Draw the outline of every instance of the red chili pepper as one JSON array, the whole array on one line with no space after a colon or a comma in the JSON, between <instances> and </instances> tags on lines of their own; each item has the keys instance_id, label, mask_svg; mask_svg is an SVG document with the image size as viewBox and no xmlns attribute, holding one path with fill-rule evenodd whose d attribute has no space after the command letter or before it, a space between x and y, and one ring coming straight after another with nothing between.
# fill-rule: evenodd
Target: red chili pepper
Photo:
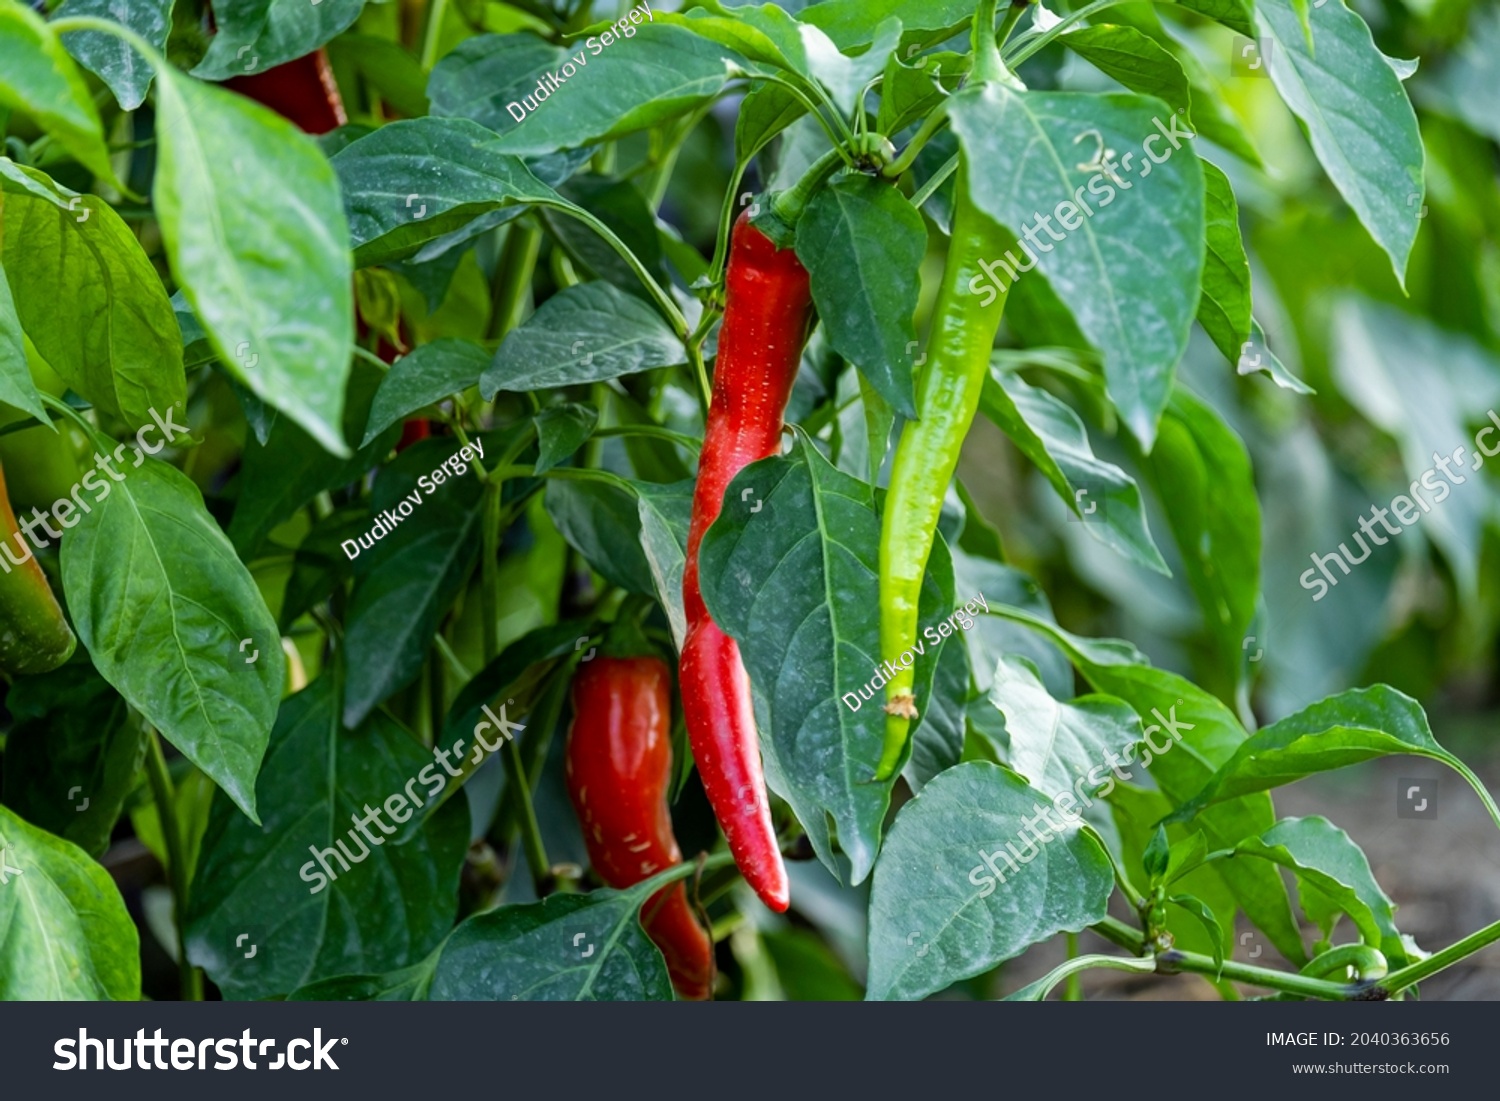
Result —
<instances>
[{"instance_id":1,"label":"red chili pepper","mask_svg":"<svg viewBox=\"0 0 1500 1101\"><path fill-rule=\"evenodd\" d=\"M320 47L312 53L261 72L232 78L225 82L226 86L274 110L309 134L323 134L347 123L347 115L325 51Z\"/></svg>"},{"instance_id":2,"label":"red chili pepper","mask_svg":"<svg viewBox=\"0 0 1500 1101\"><path fill-rule=\"evenodd\" d=\"M694 499L683 585L688 634L682 651L679 676L690 743L707 794L741 872L766 905L779 913L789 906L789 885L772 823L764 782L750 684L735 642L714 625L701 596L697 557L703 534L719 514L728 484L747 464L778 452L785 408L799 367L811 305L808 274L791 248L780 250L750 222L746 211L734 226L726 279L726 306L719 341L712 396Z\"/></svg>"},{"instance_id":3,"label":"red chili pepper","mask_svg":"<svg viewBox=\"0 0 1500 1101\"><path fill-rule=\"evenodd\" d=\"M627 888L682 861L673 832L666 795L671 775L670 715L670 675L666 664L656 657L617 658L600 656L582 666L572 685L574 720L566 745L565 764L568 793L581 823L591 862L600 879L613 888ZM642 908L644 929L664 955L674 987L684 999L704 1000L710 997L713 974L713 945L688 903L684 884L679 881L655 893Z\"/></svg>"}]
</instances>

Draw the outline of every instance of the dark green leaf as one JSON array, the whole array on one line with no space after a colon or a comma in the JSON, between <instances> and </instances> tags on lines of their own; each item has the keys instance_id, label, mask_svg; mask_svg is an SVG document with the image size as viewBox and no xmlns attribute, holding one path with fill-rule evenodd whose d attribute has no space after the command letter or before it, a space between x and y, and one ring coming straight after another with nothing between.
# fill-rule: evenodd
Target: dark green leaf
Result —
<instances>
[{"instance_id":1,"label":"dark green leaf","mask_svg":"<svg viewBox=\"0 0 1500 1101\"><path fill-rule=\"evenodd\" d=\"M154 459L126 469L124 479L98 498L61 545L63 585L78 634L100 672L159 731L222 788L251 819L256 821L255 782L281 695L285 666L279 631L256 584L207 510L197 487L176 469ZM244 640L260 654L249 663Z\"/></svg>"},{"instance_id":2,"label":"dark green leaf","mask_svg":"<svg viewBox=\"0 0 1500 1101\"><path fill-rule=\"evenodd\" d=\"M704 598L715 622L737 641L755 692L768 784L789 801L823 862L838 875L828 824L831 818L856 885L868 875L878 850L882 822L889 803L891 782L873 783L884 737L878 602L865 598L876 589L880 522L872 487L836 470L801 432L792 454L751 464L730 484L721 515L702 540L699 561ZM945 552L935 550L922 593L922 622L939 622L951 607L952 592ZM914 651L919 714L927 706L937 647L919 639Z\"/></svg>"},{"instance_id":3,"label":"dark green leaf","mask_svg":"<svg viewBox=\"0 0 1500 1101\"><path fill-rule=\"evenodd\" d=\"M894 16L909 33L959 29L972 21L975 5L972 0L824 0L805 9L798 18L823 30L841 50L869 43L875 37L878 25Z\"/></svg>"},{"instance_id":4,"label":"dark green leaf","mask_svg":"<svg viewBox=\"0 0 1500 1101\"><path fill-rule=\"evenodd\" d=\"M338 36L328 44L328 51L335 68L347 62L399 113L408 117L419 117L427 114L429 109L427 91L428 77L417 57L398 43L370 34L349 33Z\"/></svg>"},{"instance_id":5,"label":"dark green leaf","mask_svg":"<svg viewBox=\"0 0 1500 1101\"><path fill-rule=\"evenodd\" d=\"M653 307L607 283L593 282L568 288L549 299L527 321L508 335L481 379L481 395L490 400L500 390L522 392L602 380L684 362L687 356L681 343Z\"/></svg>"},{"instance_id":6,"label":"dark green leaf","mask_svg":"<svg viewBox=\"0 0 1500 1101\"><path fill-rule=\"evenodd\" d=\"M1188 115L1191 108L1191 97L1187 77L1177 59L1160 44L1133 27L1108 24L1099 24L1072 30L1060 37L1059 41L1073 50L1103 72L1131 91L1160 99L1171 109ZM1193 129L1189 115L1188 126Z\"/></svg>"},{"instance_id":7,"label":"dark green leaf","mask_svg":"<svg viewBox=\"0 0 1500 1101\"><path fill-rule=\"evenodd\" d=\"M20 323L48 364L76 391L134 429L153 422L150 411L184 407L186 391L181 336L168 295L134 233L110 206L94 195L81 196L57 185L42 173L0 159L0 247Z\"/></svg>"},{"instance_id":8,"label":"dark green leaf","mask_svg":"<svg viewBox=\"0 0 1500 1101\"><path fill-rule=\"evenodd\" d=\"M348 233L334 174L314 142L285 119L247 99L174 72L159 75L157 95L158 158L153 195L172 269L226 368L261 399L292 418L335 455L350 454L339 430L353 337L352 280Z\"/></svg>"},{"instance_id":9,"label":"dark green leaf","mask_svg":"<svg viewBox=\"0 0 1500 1101\"><path fill-rule=\"evenodd\" d=\"M76 661L45 675L20 678L13 683L5 704L16 722L6 738L3 802L32 822L74 843L96 858L104 853L126 798L135 786L145 746L142 729L121 697L85 662Z\"/></svg>"},{"instance_id":10,"label":"dark green leaf","mask_svg":"<svg viewBox=\"0 0 1500 1101\"><path fill-rule=\"evenodd\" d=\"M817 193L797 225L797 252L810 274L812 294L832 349L858 366L892 407L911 418L916 414L911 374L916 342L913 318L920 294L920 266L926 250L926 230L920 214L894 187L870 177L857 174L842 178Z\"/></svg>"},{"instance_id":11,"label":"dark green leaf","mask_svg":"<svg viewBox=\"0 0 1500 1101\"><path fill-rule=\"evenodd\" d=\"M341 726L336 672L330 670L281 708L258 789L265 824L255 827L216 797L186 918L188 956L207 971L228 999L266 998L326 977L406 966L428 955L450 927L456 912L458 879L468 841L468 817L458 804L438 812L408 839L390 834L433 793L434 779L443 775L432 753L381 715L354 731ZM242 933L257 947L248 959ZM356 817L366 823L363 832L351 823ZM366 808L384 812L378 819L368 816ZM387 828L384 814L398 825Z\"/></svg>"},{"instance_id":12,"label":"dark green leaf","mask_svg":"<svg viewBox=\"0 0 1500 1101\"><path fill-rule=\"evenodd\" d=\"M967 705L970 697L970 669L967 650L962 639L949 638L939 646L931 696L912 732L912 752L903 774L913 791L920 791L923 785L961 760L965 742Z\"/></svg>"},{"instance_id":13,"label":"dark green leaf","mask_svg":"<svg viewBox=\"0 0 1500 1101\"><path fill-rule=\"evenodd\" d=\"M1203 183L1198 160L1177 124L1182 120L1158 100L1141 96L1016 91L991 83L956 95L949 113L968 158L963 167L976 206L1017 235L1028 234L1037 244L1003 256L997 254L992 260L1014 269L1031 257L1102 357L1110 396L1134 436L1149 448L1170 393L1174 369L1185 349L1200 290L1204 251ZM1055 244L1039 236L1055 216L1065 233ZM1112 164L1113 182L1102 166Z\"/></svg>"},{"instance_id":14,"label":"dark green leaf","mask_svg":"<svg viewBox=\"0 0 1500 1101\"><path fill-rule=\"evenodd\" d=\"M308 54L352 25L365 7L365 0L321 0L315 5L306 0L217 0L214 7L216 30L206 55L193 71L194 75L207 80L222 80L247 73L259 73Z\"/></svg>"},{"instance_id":15,"label":"dark green leaf","mask_svg":"<svg viewBox=\"0 0 1500 1101\"><path fill-rule=\"evenodd\" d=\"M1175 895L1168 898L1168 902L1181 908L1196 918L1206 933L1212 946L1212 956L1217 967L1222 968L1224 962L1223 943L1224 933L1212 909L1198 898L1188 895Z\"/></svg>"},{"instance_id":16,"label":"dark green leaf","mask_svg":"<svg viewBox=\"0 0 1500 1101\"><path fill-rule=\"evenodd\" d=\"M0 403L25 411L45 423L51 424L37 388L30 375L26 350L26 341L3 267L3 254L0 254Z\"/></svg>"},{"instance_id":17,"label":"dark green leaf","mask_svg":"<svg viewBox=\"0 0 1500 1101\"><path fill-rule=\"evenodd\" d=\"M764 83L756 86L746 95L740 106L735 125L735 152L737 164L745 164L771 140L806 113L806 106L790 91L780 84Z\"/></svg>"},{"instance_id":18,"label":"dark green leaf","mask_svg":"<svg viewBox=\"0 0 1500 1101\"><path fill-rule=\"evenodd\" d=\"M629 38L605 45L599 35L584 40L565 62L551 66L551 80L536 85L504 106L512 121L502 132L496 148L507 153L531 155L584 146L624 136L693 110L720 92L728 80L744 70L744 61L733 52L680 27L644 25ZM525 121L514 121L519 112Z\"/></svg>"},{"instance_id":19,"label":"dark green leaf","mask_svg":"<svg viewBox=\"0 0 1500 1101\"><path fill-rule=\"evenodd\" d=\"M545 501L548 514L568 543L609 582L628 591L652 595L656 591L651 566L641 545L641 520L637 496L630 484L622 479L616 485L596 481L551 480L546 487Z\"/></svg>"},{"instance_id":20,"label":"dark green leaf","mask_svg":"<svg viewBox=\"0 0 1500 1101\"><path fill-rule=\"evenodd\" d=\"M1095 838L1074 819L1054 820L1045 795L996 765L974 761L958 765L935 778L898 813L875 870L870 907L869 999L917 999L984 971L1061 931L1078 931L1102 918L1114 883L1109 859Z\"/></svg>"},{"instance_id":21,"label":"dark green leaf","mask_svg":"<svg viewBox=\"0 0 1500 1101\"><path fill-rule=\"evenodd\" d=\"M591 406L575 403L565 403L561 405L549 407L535 416L539 450L535 471L539 475L555 467L573 455L592 434L598 421L598 411Z\"/></svg>"},{"instance_id":22,"label":"dark green leaf","mask_svg":"<svg viewBox=\"0 0 1500 1101\"><path fill-rule=\"evenodd\" d=\"M375 394L362 444L367 446L386 429L410 414L477 385L491 358L482 347L467 341L445 338L418 347L392 364Z\"/></svg>"},{"instance_id":23,"label":"dark green leaf","mask_svg":"<svg viewBox=\"0 0 1500 1101\"><path fill-rule=\"evenodd\" d=\"M78 847L29 824L0 804L0 872L6 879L0 886L0 926L6 933L0 940L0 1001L112 1000L136 1001L140 1000L140 948L137 930L110 875Z\"/></svg>"},{"instance_id":24,"label":"dark green leaf","mask_svg":"<svg viewBox=\"0 0 1500 1101\"><path fill-rule=\"evenodd\" d=\"M1170 847L1164 826L1158 826L1144 852L1142 865L1148 877L1154 882L1164 877L1168 863Z\"/></svg>"},{"instance_id":25,"label":"dark green leaf","mask_svg":"<svg viewBox=\"0 0 1500 1101\"><path fill-rule=\"evenodd\" d=\"M656 879L624 891L598 890L585 894L558 894L529 905L509 906L470 918L451 934L437 963L428 995L432 1000L535 1001L672 1000L673 994L663 958L639 925L639 911Z\"/></svg>"},{"instance_id":26,"label":"dark green leaf","mask_svg":"<svg viewBox=\"0 0 1500 1101\"><path fill-rule=\"evenodd\" d=\"M515 117L504 106L532 92L542 75L558 68L569 52L528 32L501 35L478 35L459 44L435 65L427 88L433 116L469 119L492 131L502 132L516 125Z\"/></svg>"},{"instance_id":27,"label":"dark green leaf","mask_svg":"<svg viewBox=\"0 0 1500 1101\"><path fill-rule=\"evenodd\" d=\"M564 197L590 213L611 230L659 282L666 282L660 234L654 212L634 183L626 179L616 180L590 175L572 179L563 190ZM547 229L585 275L592 274L645 301L651 300L634 268L592 227L571 213L557 208L542 211L542 219Z\"/></svg>"},{"instance_id":28,"label":"dark green leaf","mask_svg":"<svg viewBox=\"0 0 1500 1101\"><path fill-rule=\"evenodd\" d=\"M532 174L525 163L494 148L495 134L470 120L432 117L393 122L348 145L331 159L342 189L356 262L363 267L412 256L423 245L461 228L486 212L535 202L562 201L555 191Z\"/></svg>"},{"instance_id":29,"label":"dark green leaf","mask_svg":"<svg viewBox=\"0 0 1500 1101\"><path fill-rule=\"evenodd\" d=\"M1214 20L1247 37L1254 37L1252 22L1252 0L1175 0L1180 6Z\"/></svg>"},{"instance_id":30,"label":"dark green leaf","mask_svg":"<svg viewBox=\"0 0 1500 1101\"><path fill-rule=\"evenodd\" d=\"M371 550L357 552L370 557L356 568L359 578L349 605L346 637L347 678L344 717L346 725L358 725L383 700L418 677L438 626L467 579L479 554L482 487L472 471L447 477L441 484L427 476L461 449L457 439L427 439L407 449L379 473L372 499L371 533L376 516L399 516L405 505L413 505L412 512Z\"/></svg>"}]
</instances>

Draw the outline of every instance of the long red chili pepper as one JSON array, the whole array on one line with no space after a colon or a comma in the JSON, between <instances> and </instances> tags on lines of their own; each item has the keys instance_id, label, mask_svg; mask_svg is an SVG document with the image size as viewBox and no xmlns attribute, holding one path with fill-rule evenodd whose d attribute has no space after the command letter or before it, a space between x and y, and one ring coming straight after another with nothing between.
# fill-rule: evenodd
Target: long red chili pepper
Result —
<instances>
[{"instance_id":1,"label":"long red chili pepper","mask_svg":"<svg viewBox=\"0 0 1500 1101\"><path fill-rule=\"evenodd\" d=\"M603 881L615 889L631 886L682 860L673 832L666 795L671 776L670 711L670 673L664 662L654 657L617 658L600 656L582 666L572 685L574 719L564 755L569 795L581 823L592 866ZM655 893L642 908L644 929L664 955L674 987L684 999L703 1000L710 996L713 974L713 945L687 901L684 884L679 881Z\"/></svg>"},{"instance_id":2,"label":"long red chili pepper","mask_svg":"<svg viewBox=\"0 0 1500 1101\"><path fill-rule=\"evenodd\" d=\"M766 905L779 913L789 906L789 885L772 823L764 782L750 684L735 642L714 624L704 603L699 582L698 551L704 533L719 514L728 484L746 465L778 451L784 413L799 366L811 304L808 274L791 248L780 250L750 222L746 211L734 226L726 278L726 306L719 341L712 396L691 516L683 591L688 628L679 674L690 744L707 794L741 872Z\"/></svg>"}]
</instances>

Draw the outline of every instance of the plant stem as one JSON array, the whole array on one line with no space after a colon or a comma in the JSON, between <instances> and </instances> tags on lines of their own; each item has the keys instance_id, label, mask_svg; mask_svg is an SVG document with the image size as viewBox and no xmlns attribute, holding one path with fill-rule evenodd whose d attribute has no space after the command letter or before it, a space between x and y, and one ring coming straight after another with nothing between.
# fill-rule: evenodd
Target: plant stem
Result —
<instances>
[{"instance_id":1,"label":"plant stem","mask_svg":"<svg viewBox=\"0 0 1500 1101\"><path fill-rule=\"evenodd\" d=\"M976 83L1003 80L1006 72L996 40L996 17L998 0L981 0L974 18L971 35L973 58L972 76Z\"/></svg>"},{"instance_id":2,"label":"plant stem","mask_svg":"<svg viewBox=\"0 0 1500 1101\"><path fill-rule=\"evenodd\" d=\"M533 218L525 217L512 223L497 261L492 294L492 309L487 334L489 339L496 340L519 326L540 249L543 234Z\"/></svg>"},{"instance_id":3,"label":"plant stem","mask_svg":"<svg viewBox=\"0 0 1500 1101\"><path fill-rule=\"evenodd\" d=\"M1411 964L1392 973L1377 985L1377 989L1388 995L1397 993L1441 971L1477 951L1500 939L1500 921L1483 928L1425 959Z\"/></svg>"},{"instance_id":4,"label":"plant stem","mask_svg":"<svg viewBox=\"0 0 1500 1101\"><path fill-rule=\"evenodd\" d=\"M690 331L685 318L668 292L661 286L631 249L606 225L590 212L564 199L549 199L537 202L537 206L546 206L556 209L577 219L590 227L616 251L641 281L671 325L679 339L686 339Z\"/></svg>"},{"instance_id":5,"label":"plant stem","mask_svg":"<svg viewBox=\"0 0 1500 1101\"><path fill-rule=\"evenodd\" d=\"M1084 969L1077 964L1080 960L1078 934L1070 932L1066 934L1066 948L1068 960L1062 967L1069 969L1065 971L1066 983L1063 997L1063 1001L1083 1001L1079 972ZM1119 960L1119 964L1128 970L1137 970L1141 961L1135 960ZM1116 962L1118 957L1091 957L1096 960L1105 959ZM1044 998L1050 987L1040 995Z\"/></svg>"},{"instance_id":6,"label":"plant stem","mask_svg":"<svg viewBox=\"0 0 1500 1101\"><path fill-rule=\"evenodd\" d=\"M913 194L912 203L914 207L920 208L931 196L957 169L959 162L959 154L955 154Z\"/></svg>"},{"instance_id":7,"label":"plant stem","mask_svg":"<svg viewBox=\"0 0 1500 1101\"><path fill-rule=\"evenodd\" d=\"M1064 17L1053 27L1029 40L1008 59L1008 64L1013 70L1075 24L1104 9L1128 1L1126 0L1095 0L1095 2Z\"/></svg>"},{"instance_id":8,"label":"plant stem","mask_svg":"<svg viewBox=\"0 0 1500 1101\"><path fill-rule=\"evenodd\" d=\"M436 62L441 36L442 26L449 0L430 0L429 16L424 38L421 60L422 70L430 72Z\"/></svg>"},{"instance_id":9,"label":"plant stem","mask_svg":"<svg viewBox=\"0 0 1500 1101\"><path fill-rule=\"evenodd\" d=\"M997 38L1002 49L1012 32L1014 27L1027 9L1029 0L1012 0L1011 4L1002 19Z\"/></svg>"},{"instance_id":10,"label":"plant stem","mask_svg":"<svg viewBox=\"0 0 1500 1101\"><path fill-rule=\"evenodd\" d=\"M1142 973L1154 970L1154 961L1147 959L1101 955L1085 955L1073 958L1060 965L1028 988L1042 987L1034 1000L1041 1001L1063 980L1067 980L1069 993L1074 989L1079 973L1090 968L1101 968ZM1082 1000L1065 994L1064 1000Z\"/></svg>"},{"instance_id":11,"label":"plant stem","mask_svg":"<svg viewBox=\"0 0 1500 1101\"><path fill-rule=\"evenodd\" d=\"M176 928L178 964L181 996L184 1001L203 1001L202 973L189 962L185 943L184 926L188 894L188 870L186 864L186 846L176 808L174 788L159 736L154 729L147 728L148 751L145 764L167 850L170 879L174 902L174 923Z\"/></svg>"},{"instance_id":12,"label":"plant stem","mask_svg":"<svg viewBox=\"0 0 1500 1101\"><path fill-rule=\"evenodd\" d=\"M597 429L593 436L602 438L636 436L660 439L676 444L696 453L701 447L701 442L692 437L663 427L651 425L624 425Z\"/></svg>"},{"instance_id":13,"label":"plant stem","mask_svg":"<svg viewBox=\"0 0 1500 1101\"><path fill-rule=\"evenodd\" d=\"M498 620L498 552L501 523L502 477L493 477L486 482L483 521L481 579L481 609L483 621L483 643L486 666L499 655ZM523 845L537 898L545 898L553 884L548 860L533 802L530 785L516 738L506 738L506 763L510 781L520 807Z\"/></svg>"},{"instance_id":14,"label":"plant stem","mask_svg":"<svg viewBox=\"0 0 1500 1101\"><path fill-rule=\"evenodd\" d=\"M894 179L907 171L925 145L947 121L946 105L939 105L925 118L918 131L908 143L898 158L883 168L881 175Z\"/></svg>"}]
</instances>

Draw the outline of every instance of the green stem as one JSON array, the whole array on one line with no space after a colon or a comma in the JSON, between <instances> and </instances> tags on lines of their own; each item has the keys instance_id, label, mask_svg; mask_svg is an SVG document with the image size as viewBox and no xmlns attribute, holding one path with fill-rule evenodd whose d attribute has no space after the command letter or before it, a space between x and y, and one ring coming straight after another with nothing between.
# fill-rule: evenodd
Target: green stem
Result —
<instances>
[{"instance_id":1,"label":"green stem","mask_svg":"<svg viewBox=\"0 0 1500 1101\"><path fill-rule=\"evenodd\" d=\"M1154 961L1147 959L1101 955L1080 955L1063 963L1026 989L1031 990L1042 987L1034 1000L1041 1001L1061 982L1067 980L1068 988L1063 1000L1082 1000L1081 997L1070 996L1077 986L1079 972L1093 968L1100 968L1149 974L1155 967Z\"/></svg>"},{"instance_id":2,"label":"green stem","mask_svg":"<svg viewBox=\"0 0 1500 1101\"><path fill-rule=\"evenodd\" d=\"M170 879L174 902L174 923L176 928L178 964L181 996L184 1001L203 1001L202 973L188 960L184 931L188 892L188 875L185 840L177 813L174 788L159 737L155 730L148 727L146 769L167 851Z\"/></svg>"},{"instance_id":3,"label":"green stem","mask_svg":"<svg viewBox=\"0 0 1500 1101\"><path fill-rule=\"evenodd\" d=\"M794 186L774 196L771 203L772 212L790 228L794 228L811 199L833 173L843 166L842 149L835 148L823 154L811 165Z\"/></svg>"},{"instance_id":4,"label":"green stem","mask_svg":"<svg viewBox=\"0 0 1500 1101\"><path fill-rule=\"evenodd\" d=\"M959 155L955 154L913 194L912 203L914 207L920 208L935 191L957 170L959 163Z\"/></svg>"},{"instance_id":5,"label":"green stem","mask_svg":"<svg viewBox=\"0 0 1500 1101\"><path fill-rule=\"evenodd\" d=\"M1094 831L1090 829L1109 858L1117 884L1120 888L1133 910L1139 912L1147 905L1147 900L1131 882L1124 869L1116 860L1108 845Z\"/></svg>"},{"instance_id":6,"label":"green stem","mask_svg":"<svg viewBox=\"0 0 1500 1101\"><path fill-rule=\"evenodd\" d=\"M1081 21L1102 10L1129 1L1127 0L1095 0L1095 2L1064 17L1053 27L1029 40L1014 53L1007 61L1009 67L1013 70L1056 38Z\"/></svg>"},{"instance_id":7,"label":"green stem","mask_svg":"<svg viewBox=\"0 0 1500 1101\"><path fill-rule=\"evenodd\" d=\"M981 0L974 18L971 35L973 58L972 79L976 82L1002 81L1008 75L996 41L996 19L998 0Z\"/></svg>"},{"instance_id":8,"label":"green stem","mask_svg":"<svg viewBox=\"0 0 1500 1101\"><path fill-rule=\"evenodd\" d=\"M1065 974L1066 984L1063 996L1063 1001L1083 1001L1083 997L1079 972L1084 968L1075 966ZM1066 934L1066 950L1069 963L1065 963L1062 967L1068 967L1070 963L1076 965L1080 958L1078 934L1070 932ZM1140 960L1120 960L1122 964L1129 965L1124 969L1133 970L1139 969ZM1052 987L1048 986L1040 994L1043 1000ZM1115 961L1117 957L1100 957L1094 958Z\"/></svg>"},{"instance_id":9,"label":"green stem","mask_svg":"<svg viewBox=\"0 0 1500 1101\"><path fill-rule=\"evenodd\" d=\"M1500 939L1500 921L1483 928L1425 959L1411 964L1389 975L1379 984L1378 989L1388 995L1397 993L1443 970L1466 957Z\"/></svg>"},{"instance_id":10,"label":"green stem","mask_svg":"<svg viewBox=\"0 0 1500 1101\"><path fill-rule=\"evenodd\" d=\"M449 0L430 0L429 16L425 33L421 60L422 70L430 72L436 62L441 36L442 26Z\"/></svg>"},{"instance_id":11,"label":"green stem","mask_svg":"<svg viewBox=\"0 0 1500 1101\"><path fill-rule=\"evenodd\" d=\"M997 38L1002 49L1016 25L1028 7L1029 0L1012 0L1011 4L1002 19Z\"/></svg>"},{"instance_id":12,"label":"green stem","mask_svg":"<svg viewBox=\"0 0 1500 1101\"><path fill-rule=\"evenodd\" d=\"M903 150L900 156L882 169L882 175L893 179L898 178L909 169L922 149L947 121L946 100L926 117L918 131Z\"/></svg>"},{"instance_id":13,"label":"green stem","mask_svg":"<svg viewBox=\"0 0 1500 1101\"><path fill-rule=\"evenodd\" d=\"M487 335L490 340L498 339L519 326L541 246L543 232L529 216L512 223L497 262L492 295L492 310Z\"/></svg>"},{"instance_id":14,"label":"green stem","mask_svg":"<svg viewBox=\"0 0 1500 1101\"><path fill-rule=\"evenodd\" d=\"M538 206L549 206L577 219L590 227L616 251L641 281L670 323L679 339L686 339L689 334L689 328L683 315L670 295L656 280L645 266L627 245L607 226L590 212L566 200L560 199L549 199L538 202Z\"/></svg>"},{"instance_id":15,"label":"green stem","mask_svg":"<svg viewBox=\"0 0 1500 1101\"><path fill-rule=\"evenodd\" d=\"M661 439L681 446L696 453L701 447L701 443L696 438L658 426L648 425L625 425L602 428L595 431L594 436L603 438L635 436Z\"/></svg>"},{"instance_id":16,"label":"green stem","mask_svg":"<svg viewBox=\"0 0 1500 1101\"><path fill-rule=\"evenodd\" d=\"M499 655L498 620L498 550L501 531L501 498L504 481L493 473L485 488L482 545L481 585L482 634L486 666ZM545 898L552 886L551 865L547 856L533 802L530 784L516 739L509 737L506 741L506 760L509 779L520 807L523 845L537 898Z\"/></svg>"}]
</instances>

